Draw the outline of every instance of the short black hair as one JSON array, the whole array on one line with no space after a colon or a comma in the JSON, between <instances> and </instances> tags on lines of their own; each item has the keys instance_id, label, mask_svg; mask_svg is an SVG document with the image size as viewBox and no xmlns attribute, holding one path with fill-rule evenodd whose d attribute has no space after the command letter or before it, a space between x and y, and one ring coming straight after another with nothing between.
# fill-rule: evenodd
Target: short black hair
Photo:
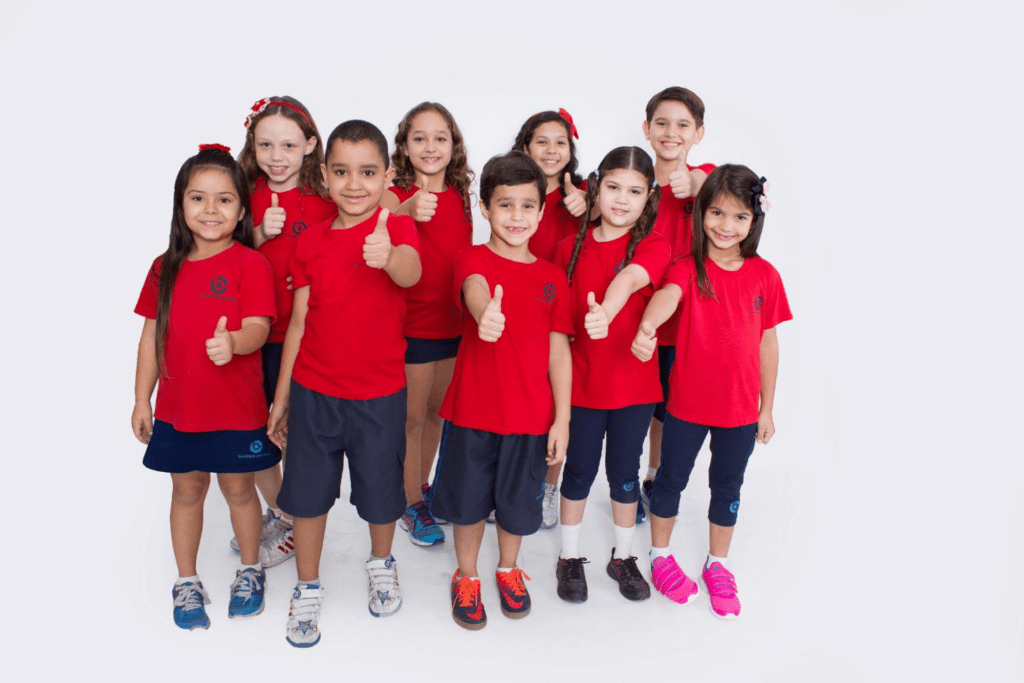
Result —
<instances>
[{"instance_id":1,"label":"short black hair","mask_svg":"<svg viewBox=\"0 0 1024 683\"><path fill-rule=\"evenodd\" d=\"M368 140L376 146L381 154L384 171L389 168L389 157L387 141L380 129L370 122L359 120L349 120L338 125L331 133L325 146L325 164L335 141L340 140L354 143Z\"/></svg>"},{"instance_id":2,"label":"short black hair","mask_svg":"<svg viewBox=\"0 0 1024 683\"><path fill-rule=\"evenodd\" d=\"M539 206L543 208L546 192L547 182L542 170L528 155L521 151L514 150L506 154L492 157L485 165L481 174L480 187L480 195L484 205L489 207L489 201L496 187L501 185L512 186L527 184L535 184L538 190L539 198Z\"/></svg>"}]
</instances>

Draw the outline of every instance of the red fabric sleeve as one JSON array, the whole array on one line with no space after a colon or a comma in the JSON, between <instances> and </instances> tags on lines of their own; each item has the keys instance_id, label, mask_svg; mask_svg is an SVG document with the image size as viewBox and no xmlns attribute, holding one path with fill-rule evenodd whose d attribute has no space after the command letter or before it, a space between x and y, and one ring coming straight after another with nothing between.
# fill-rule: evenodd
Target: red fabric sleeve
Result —
<instances>
[{"instance_id":1,"label":"red fabric sleeve","mask_svg":"<svg viewBox=\"0 0 1024 683\"><path fill-rule=\"evenodd\" d=\"M156 319L158 307L159 283L159 273L162 260L162 256L155 259L149 270L134 311L137 314L150 319Z\"/></svg>"}]
</instances>

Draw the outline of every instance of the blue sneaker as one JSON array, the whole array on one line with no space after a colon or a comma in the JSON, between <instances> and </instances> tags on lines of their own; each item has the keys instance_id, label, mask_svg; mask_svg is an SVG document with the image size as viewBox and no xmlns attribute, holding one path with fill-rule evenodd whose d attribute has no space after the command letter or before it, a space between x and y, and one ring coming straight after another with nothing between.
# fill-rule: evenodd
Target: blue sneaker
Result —
<instances>
[{"instance_id":1,"label":"blue sneaker","mask_svg":"<svg viewBox=\"0 0 1024 683\"><path fill-rule=\"evenodd\" d=\"M231 597L229 602L228 611L229 618L254 616L260 614L264 608L264 595L266 575L264 570L257 571L251 568L236 571L236 577L230 588Z\"/></svg>"},{"instance_id":2,"label":"blue sneaker","mask_svg":"<svg viewBox=\"0 0 1024 683\"><path fill-rule=\"evenodd\" d=\"M424 500L428 503L428 510L433 497L433 493L432 484L424 484L420 486ZM434 520L437 525L447 525L449 522L431 513Z\"/></svg>"},{"instance_id":3,"label":"blue sneaker","mask_svg":"<svg viewBox=\"0 0 1024 683\"><path fill-rule=\"evenodd\" d=\"M210 625L210 620L203 605L210 604L210 600L200 581L195 583L189 582L175 585L172 589L172 595L174 602L173 617L176 625L181 629L192 630L199 628L208 629Z\"/></svg>"},{"instance_id":4,"label":"blue sneaker","mask_svg":"<svg viewBox=\"0 0 1024 683\"><path fill-rule=\"evenodd\" d=\"M433 546L443 543L445 539L444 534L431 515L425 501L418 501L406 509L399 522L403 530L407 531L411 542L420 546Z\"/></svg>"}]
</instances>

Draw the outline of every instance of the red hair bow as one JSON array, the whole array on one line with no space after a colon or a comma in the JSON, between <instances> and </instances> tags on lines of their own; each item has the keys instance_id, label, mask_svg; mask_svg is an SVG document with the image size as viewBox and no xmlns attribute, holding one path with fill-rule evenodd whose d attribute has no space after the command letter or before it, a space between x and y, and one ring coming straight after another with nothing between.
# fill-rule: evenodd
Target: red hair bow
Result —
<instances>
[{"instance_id":1,"label":"red hair bow","mask_svg":"<svg viewBox=\"0 0 1024 683\"><path fill-rule=\"evenodd\" d=\"M574 123L571 114L563 108L558 108L558 114L570 125L570 133L572 137L578 140L579 138L578 131Z\"/></svg>"},{"instance_id":2,"label":"red hair bow","mask_svg":"<svg viewBox=\"0 0 1024 683\"><path fill-rule=\"evenodd\" d=\"M224 145L215 143L211 144L199 144L199 151L203 151L209 149L215 149L226 153L230 153L230 148Z\"/></svg>"}]
</instances>

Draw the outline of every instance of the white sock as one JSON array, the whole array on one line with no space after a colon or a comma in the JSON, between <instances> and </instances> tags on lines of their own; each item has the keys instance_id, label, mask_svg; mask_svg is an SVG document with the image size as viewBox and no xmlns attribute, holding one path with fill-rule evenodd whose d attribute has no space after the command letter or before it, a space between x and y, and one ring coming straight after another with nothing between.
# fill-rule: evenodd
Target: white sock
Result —
<instances>
[{"instance_id":1,"label":"white sock","mask_svg":"<svg viewBox=\"0 0 1024 683\"><path fill-rule=\"evenodd\" d=\"M635 526L626 527L622 527L613 524L616 544L612 559L625 559L631 556L632 543L635 532Z\"/></svg>"},{"instance_id":2,"label":"white sock","mask_svg":"<svg viewBox=\"0 0 1024 683\"><path fill-rule=\"evenodd\" d=\"M581 557L579 549L579 541L581 530L581 523L573 525L562 524L561 529L562 549L558 556L563 559L577 558Z\"/></svg>"},{"instance_id":3,"label":"white sock","mask_svg":"<svg viewBox=\"0 0 1024 683\"><path fill-rule=\"evenodd\" d=\"M372 554L372 551L370 557L368 561L385 561L392 558L391 554L390 554L386 557L378 557Z\"/></svg>"},{"instance_id":4,"label":"white sock","mask_svg":"<svg viewBox=\"0 0 1024 683\"><path fill-rule=\"evenodd\" d=\"M646 480L653 480L657 474L658 468L652 467L648 467L647 470Z\"/></svg>"},{"instance_id":5,"label":"white sock","mask_svg":"<svg viewBox=\"0 0 1024 683\"><path fill-rule=\"evenodd\" d=\"M515 568L513 567L515 566L507 568L499 567L496 570L497 572L506 573L511 571Z\"/></svg>"},{"instance_id":6,"label":"white sock","mask_svg":"<svg viewBox=\"0 0 1024 683\"><path fill-rule=\"evenodd\" d=\"M240 564L239 571L243 571L246 569L252 569L258 572L263 570L261 562L258 562L253 565L247 565L243 563Z\"/></svg>"},{"instance_id":7,"label":"white sock","mask_svg":"<svg viewBox=\"0 0 1024 683\"><path fill-rule=\"evenodd\" d=\"M195 584L200 582L200 579L198 575L195 575L187 577L181 577L179 576L174 585L181 585L184 583L191 583Z\"/></svg>"},{"instance_id":8,"label":"white sock","mask_svg":"<svg viewBox=\"0 0 1024 683\"><path fill-rule=\"evenodd\" d=\"M304 587L311 586L320 586L320 576L314 579L309 581L297 580L296 588L300 589Z\"/></svg>"},{"instance_id":9,"label":"white sock","mask_svg":"<svg viewBox=\"0 0 1024 683\"><path fill-rule=\"evenodd\" d=\"M652 546L650 553L650 557L652 561L656 558L660 557L665 558L671 556L671 552L668 547L660 548Z\"/></svg>"},{"instance_id":10,"label":"white sock","mask_svg":"<svg viewBox=\"0 0 1024 683\"><path fill-rule=\"evenodd\" d=\"M709 568L713 563L718 562L721 566L725 567L727 557L719 557L712 555L709 553L705 564L705 568Z\"/></svg>"}]
</instances>

